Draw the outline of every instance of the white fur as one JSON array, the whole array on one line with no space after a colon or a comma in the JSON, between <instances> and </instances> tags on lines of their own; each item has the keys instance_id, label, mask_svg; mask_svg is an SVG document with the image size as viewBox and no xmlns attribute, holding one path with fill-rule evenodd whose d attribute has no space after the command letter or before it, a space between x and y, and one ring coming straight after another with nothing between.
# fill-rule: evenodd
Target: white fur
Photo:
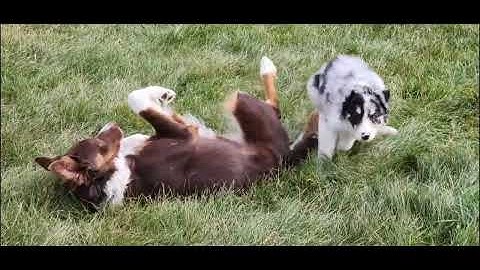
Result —
<instances>
[{"instance_id":1,"label":"white fur","mask_svg":"<svg viewBox=\"0 0 480 270\"><path fill-rule=\"evenodd\" d=\"M165 115L172 115L172 111L167 105L175 99L176 94L173 90L158 86L151 86L144 88L131 92L128 97L128 103L131 109L137 114L147 109L152 109L156 111ZM207 138L215 138L216 134L213 130L207 127L206 126L203 121L189 114L185 115L187 116L183 116L183 120L188 124L198 127L199 131L199 136ZM166 99L162 98L166 94Z\"/></svg>"},{"instance_id":2,"label":"white fur","mask_svg":"<svg viewBox=\"0 0 480 270\"><path fill-rule=\"evenodd\" d=\"M117 156L114 161L115 166L116 170L111 177L104 187L104 191L107 196L107 201L114 205L121 204L124 198L124 194L131 179L131 174L130 167L129 169L125 156L135 154L142 149L146 141L149 137L145 135L139 134L135 134L121 140L119 152Z\"/></svg>"},{"instance_id":3,"label":"white fur","mask_svg":"<svg viewBox=\"0 0 480 270\"><path fill-rule=\"evenodd\" d=\"M345 151L347 151L351 149L356 139L351 132L338 132L337 144L336 145L336 150Z\"/></svg>"},{"instance_id":4,"label":"white fur","mask_svg":"<svg viewBox=\"0 0 480 270\"><path fill-rule=\"evenodd\" d=\"M245 143L243 130L242 130L238 121L231 113L232 112L226 112L224 115L225 121L227 123L226 132L222 136L226 138L240 143Z\"/></svg>"},{"instance_id":5,"label":"white fur","mask_svg":"<svg viewBox=\"0 0 480 270\"><path fill-rule=\"evenodd\" d=\"M384 98L382 92L385 88L384 82L375 72L370 69L364 61L357 57L347 56L338 56L326 72L327 64L324 64L309 80L307 84L308 95L319 112L318 133L318 153L319 157L324 157L331 158L336 150L347 151L352 147L355 141L371 141L378 135L393 135L398 132L392 127L386 126L386 123L377 124L370 121L366 112L368 108L364 108L365 112L359 125L353 128L349 121L343 118L341 115L343 103L354 89L357 93L362 93L364 88L367 87L382 97L382 101L386 104L388 109L388 104ZM320 84L324 84L323 93L322 94L314 84L316 74L325 74L319 78ZM371 95L362 94L365 101L364 106L368 106ZM366 140L361 139L363 135L368 135L370 139ZM358 107L353 109L358 113L362 110Z\"/></svg>"},{"instance_id":6,"label":"white fur","mask_svg":"<svg viewBox=\"0 0 480 270\"><path fill-rule=\"evenodd\" d=\"M184 116L183 115L183 119L188 125L192 125L197 127L198 128L199 136L202 137L206 138L210 138L212 139L217 137L216 132L211 129L207 127L203 121L192 115L188 114Z\"/></svg>"},{"instance_id":7,"label":"white fur","mask_svg":"<svg viewBox=\"0 0 480 270\"><path fill-rule=\"evenodd\" d=\"M128 97L128 104L131 109L137 114L144 110L151 109L158 111L160 113L167 115L171 115L171 110L166 106L175 99L176 93L172 90L163 87L157 86L150 86L145 88L144 88L131 92Z\"/></svg>"},{"instance_id":8,"label":"white fur","mask_svg":"<svg viewBox=\"0 0 480 270\"><path fill-rule=\"evenodd\" d=\"M276 76L277 70L275 66L271 60L268 57L264 56L261 58L260 65L260 75L263 76L263 75L272 74Z\"/></svg>"},{"instance_id":9,"label":"white fur","mask_svg":"<svg viewBox=\"0 0 480 270\"><path fill-rule=\"evenodd\" d=\"M379 136L380 135L393 136L398 134L398 130L395 129L395 128L388 126L381 126L378 131Z\"/></svg>"},{"instance_id":10,"label":"white fur","mask_svg":"<svg viewBox=\"0 0 480 270\"><path fill-rule=\"evenodd\" d=\"M331 126L326 124L327 123L325 117L321 114L319 114L318 133L318 155L320 159L324 157L328 158L332 158L336 147L338 137L337 136L337 131L331 128Z\"/></svg>"},{"instance_id":11,"label":"white fur","mask_svg":"<svg viewBox=\"0 0 480 270\"><path fill-rule=\"evenodd\" d=\"M126 161L125 157L116 157L114 161L115 166L116 170L109 180L105 184L104 191L107 197L105 200L113 205L122 204L125 192L128 184L131 180L130 176L131 172Z\"/></svg>"}]
</instances>

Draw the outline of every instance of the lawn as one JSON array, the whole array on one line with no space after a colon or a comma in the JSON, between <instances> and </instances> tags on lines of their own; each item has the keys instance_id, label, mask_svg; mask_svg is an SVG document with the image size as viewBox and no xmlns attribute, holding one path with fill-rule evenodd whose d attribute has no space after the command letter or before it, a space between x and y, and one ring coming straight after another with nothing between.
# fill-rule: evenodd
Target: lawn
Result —
<instances>
[{"instance_id":1,"label":"lawn","mask_svg":"<svg viewBox=\"0 0 480 270\"><path fill-rule=\"evenodd\" d=\"M112 26L74 25L1 25L1 245L479 245L479 25L405 25L401 26L359 25L206 25L116 25ZM117 122L127 134L152 132L151 127L129 110L125 99L130 91L149 85L161 85L177 91L175 107L179 112L196 114L219 132L227 129L222 103L230 93L238 89L260 97L264 94L258 72L260 56L268 55L278 67L278 84L284 124L292 138L300 131L312 107L306 92L306 81L322 64L339 54L354 54L360 56L383 77L392 94L390 124L399 130L400 135L358 146L350 153L341 153L319 171L315 154L300 166L282 172L256 185L241 196L226 192L210 196L166 197L155 200L139 199L126 202L123 207L108 209L101 213L89 213L49 174L33 162L35 156L63 154L75 141L89 136L110 120Z\"/></svg>"}]
</instances>

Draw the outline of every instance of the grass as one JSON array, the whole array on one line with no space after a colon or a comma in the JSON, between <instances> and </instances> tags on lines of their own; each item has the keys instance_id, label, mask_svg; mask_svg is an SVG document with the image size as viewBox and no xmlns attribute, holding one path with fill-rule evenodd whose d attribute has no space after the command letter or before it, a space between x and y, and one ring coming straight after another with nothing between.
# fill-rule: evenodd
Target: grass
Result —
<instances>
[{"instance_id":1,"label":"grass","mask_svg":"<svg viewBox=\"0 0 480 270\"><path fill-rule=\"evenodd\" d=\"M479 91L479 25L410 25L398 26L342 25L315 26L297 25L262 26L258 25L162 25L107 26L1 25L1 245L479 245ZM96 214L87 213L76 199L67 194L56 180L33 162L35 156L62 154L76 140L89 136L109 121L117 121L127 133L151 133L151 128L128 109L125 98L130 91L148 85L161 85L177 90L176 110L198 115L218 131L226 130L221 104L232 91L239 89L258 96L263 95L257 68L262 55L269 55L279 70L279 87L284 124L293 138L301 128L312 106L307 98L305 84L309 76L326 61L341 53L360 55L381 75L392 92L391 125L399 129L400 135L357 147L351 153L342 153L319 171L314 154L303 164L256 185L242 196L226 192L214 196L168 197L153 201L142 199L129 201L123 207Z\"/></svg>"}]
</instances>

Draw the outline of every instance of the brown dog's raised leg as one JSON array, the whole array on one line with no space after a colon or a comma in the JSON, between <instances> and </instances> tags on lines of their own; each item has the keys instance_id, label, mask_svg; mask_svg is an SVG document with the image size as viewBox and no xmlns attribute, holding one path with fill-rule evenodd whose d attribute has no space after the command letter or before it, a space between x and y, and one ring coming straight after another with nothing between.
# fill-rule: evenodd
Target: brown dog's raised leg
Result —
<instances>
[{"instance_id":1,"label":"brown dog's raised leg","mask_svg":"<svg viewBox=\"0 0 480 270\"><path fill-rule=\"evenodd\" d=\"M274 108L280 118L279 101L277 91L275 85L275 80L277 75L277 71L275 66L272 61L268 58L264 56L261 60L260 67L260 73L264 85L265 97L265 102L269 104Z\"/></svg>"},{"instance_id":2,"label":"brown dog's raised leg","mask_svg":"<svg viewBox=\"0 0 480 270\"><path fill-rule=\"evenodd\" d=\"M139 115L152 125L156 132L155 137L165 137L187 139L192 136L191 131L182 119L170 109L165 106L175 98L175 92L169 89L157 86L151 86L142 89L136 90L130 93L128 97L128 103L130 107L135 113Z\"/></svg>"}]
</instances>

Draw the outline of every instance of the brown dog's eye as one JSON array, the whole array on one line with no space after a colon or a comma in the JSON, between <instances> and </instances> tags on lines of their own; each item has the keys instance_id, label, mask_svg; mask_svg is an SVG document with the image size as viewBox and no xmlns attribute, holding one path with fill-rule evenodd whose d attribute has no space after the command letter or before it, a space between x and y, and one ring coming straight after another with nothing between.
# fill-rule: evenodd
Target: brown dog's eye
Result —
<instances>
[{"instance_id":1,"label":"brown dog's eye","mask_svg":"<svg viewBox=\"0 0 480 270\"><path fill-rule=\"evenodd\" d=\"M90 168L89 167L86 171L88 175L92 177L96 175L98 172L98 170Z\"/></svg>"},{"instance_id":2,"label":"brown dog's eye","mask_svg":"<svg viewBox=\"0 0 480 270\"><path fill-rule=\"evenodd\" d=\"M105 144L104 146L101 146L100 149L100 153L102 154L106 154L108 152L108 148Z\"/></svg>"},{"instance_id":3,"label":"brown dog's eye","mask_svg":"<svg viewBox=\"0 0 480 270\"><path fill-rule=\"evenodd\" d=\"M82 164L82 162L80 158L80 157L72 155L68 156L78 164Z\"/></svg>"},{"instance_id":4,"label":"brown dog's eye","mask_svg":"<svg viewBox=\"0 0 480 270\"><path fill-rule=\"evenodd\" d=\"M91 164L81 159L80 157L76 156L68 156L75 161L80 170L86 170L92 166Z\"/></svg>"},{"instance_id":5,"label":"brown dog's eye","mask_svg":"<svg viewBox=\"0 0 480 270\"><path fill-rule=\"evenodd\" d=\"M101 154L106 154L108 151L108 146L105 142L101 141L99 143L99 150Z\"/></svg>"}]
</instances>

